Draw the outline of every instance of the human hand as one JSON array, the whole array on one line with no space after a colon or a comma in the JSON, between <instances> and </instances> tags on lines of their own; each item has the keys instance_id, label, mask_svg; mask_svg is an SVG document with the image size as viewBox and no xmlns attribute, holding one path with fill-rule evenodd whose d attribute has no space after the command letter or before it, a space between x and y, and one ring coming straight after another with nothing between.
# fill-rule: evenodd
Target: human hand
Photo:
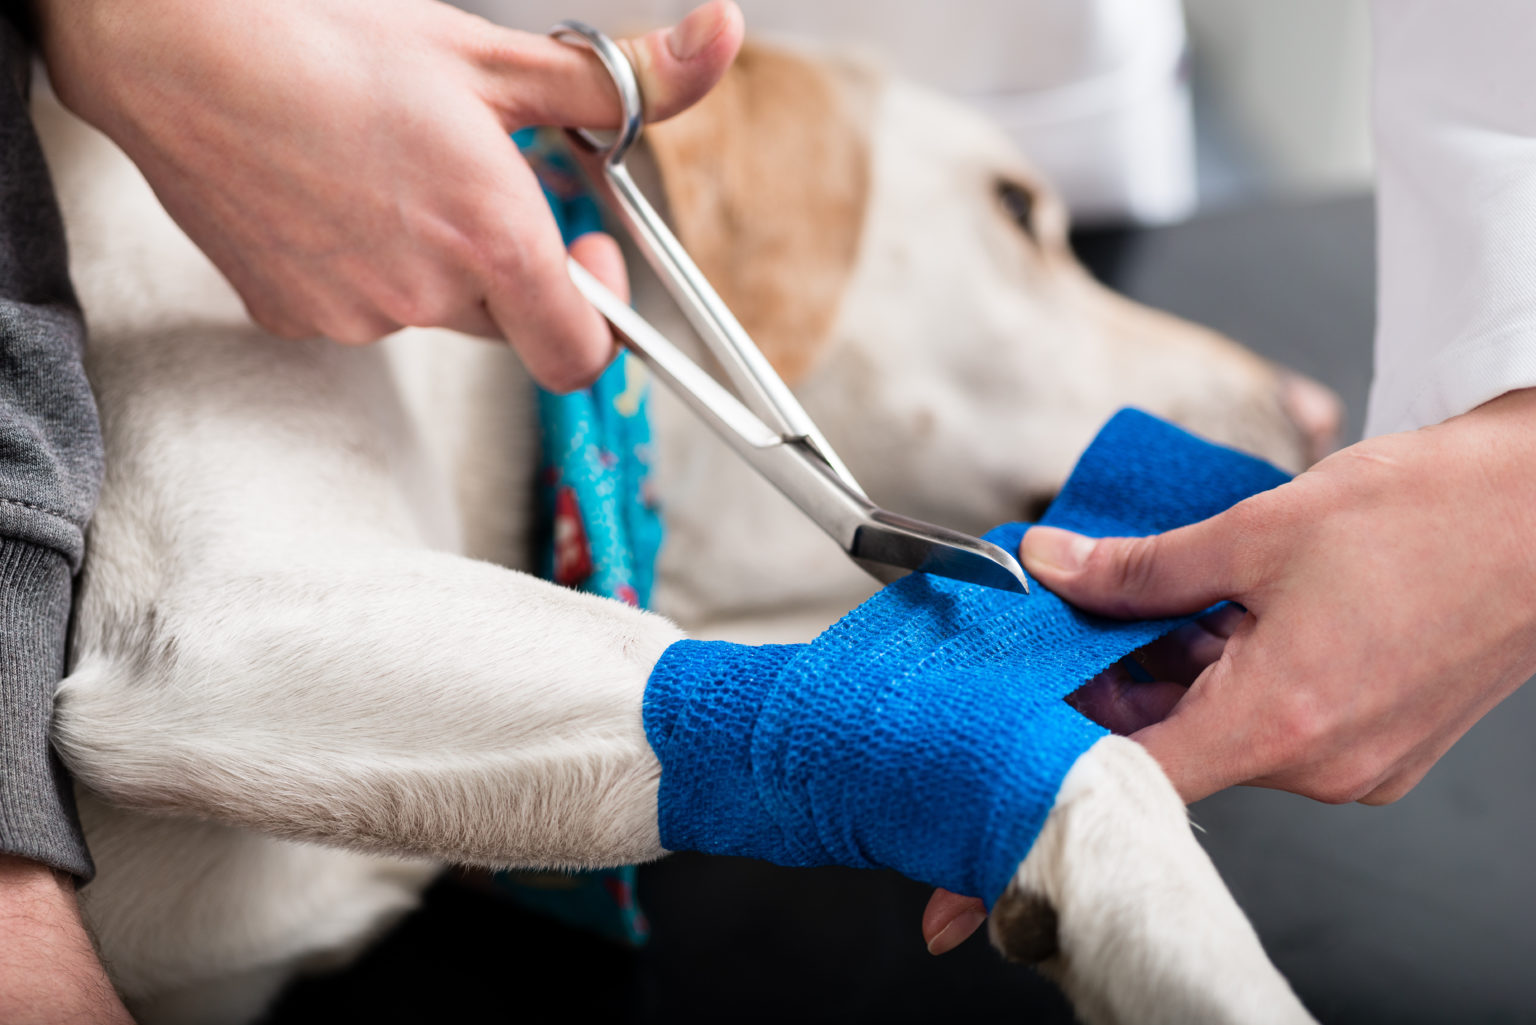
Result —
<instances>
[{"instance_id":1,"label":"human hand","mask_svg":"<svg viewBox=\"0 0 1536 1025\"><path fill-rule=\"evenodd\" d=\"M1187 613L1228 597L1247 610L1211 625L1228 640L1148 649L1149 668L1163 679L1191 685L1133 709L1112 693L1135 688L1105 676L1075 699L1080 707L1132 735L1155 755L1187 802L1240 782L1280 788L1327 802L1387 803L1405 795L1464 732L1536 671L1536 541L1528 525L1536 494L1536 390L1510 393L1437 427L1365 441L1328 458L1290 483L1248 500L1209 520L1151 538L1095 541L1040 527L1026 534L1020 555L1043 585L1078 605L1110 616L1148 617Z\"/></svg>"},{"instance_id":2,"label":"human hand","mask_svg":"<svg viewBox=\"0 0 1536 1025\"><path fill-rule=\"evenodd\" d=\"M0 1021L17 1025L62 1025L74 1023L132 1025L131 1018L119 999L93 949L77 909L72 882L46 865L0 854L0 961Z\"/></svg>"},{"instance_id":3,"label":"human hand","mask_svg":"<svg viewBox=\"0 0 1536 1025\"><path fill-rule=\"evenodd\" d=\"M615 351L608 327L570 284L558 232L532 172L506 135L533 123L601 128L617 123L618 107L609 76L590 52L545 37L509 30L432 0L37 0L43 49L55 90L68 107L110 135L138 165L172 216L228 278L259 325L286 338L323 335L348 344L372 341L405 325L443 326L509 341L541 384L563 390L588 383ZM724 72L741 43L742 18L731 0L711 0L672 29L621 42L639 76L650 120L672 116L703 96Z\"/></svg>"},{"instance_id":4,"label":"human hand","mask_svg":"<svg viewBox=\"0 0 1536 1025\"><path fill-rule=\"evenodd\" d=\"M1369 440L1343 450L1292 481L1208 520L1152 538L1091 540L1046 527L1028 531L1020 551L1025 567L1045 586L1083 608L1117 617L1157 617L1197 611L1226 598L1241 604L1144 650L1140 660L1161 683L1135 684L1119 669L1102 674L1071 698L1085 714L1147 746L1187 802L1239 783L1281 788L1326 802L1388 803L1402 797L1474 723L1536 672L1536 536L1529 524L1536 492L1536 389L1508 394L1436 427ZM980 902L939 891L924 916L924 936L938 953L955 945L979 925Z\"/></svg>"}]
</instances>

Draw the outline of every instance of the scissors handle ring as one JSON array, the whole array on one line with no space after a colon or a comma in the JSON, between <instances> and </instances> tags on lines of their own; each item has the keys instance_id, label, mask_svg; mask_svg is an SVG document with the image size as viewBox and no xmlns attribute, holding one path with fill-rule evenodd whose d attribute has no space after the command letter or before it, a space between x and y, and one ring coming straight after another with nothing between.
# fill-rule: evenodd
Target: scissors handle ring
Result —
<instances>
[{"instance_id":1,"label":"scissors handle ring","mask_svg":"<svg viewBox=\"0 0 1536 1025\"><path fill-rule=\"evenodd\" d=\"M610 75L619 96L622 118L619 130L611 139L605 139L585 128L571 128L570 133L591 151L602 156L609 165L619 165L640 134L643 118L643 100L634 71L626 55L610 37L592 26L579 20L572 19L559 22L548 34L559 41L584 43L594 52Z\"/></svg>"}]
</instances>

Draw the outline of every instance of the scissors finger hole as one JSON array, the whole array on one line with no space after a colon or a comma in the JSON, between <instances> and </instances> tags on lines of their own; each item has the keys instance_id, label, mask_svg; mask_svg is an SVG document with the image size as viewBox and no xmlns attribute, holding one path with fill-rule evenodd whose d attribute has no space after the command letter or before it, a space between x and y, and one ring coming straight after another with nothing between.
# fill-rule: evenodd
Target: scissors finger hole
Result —
<instances>
[{"instance_id":1,"label":"scissors finger hole","mask_svg":"<svg viewBox=\"0 0 1536 1025\"><path fill-rule=\"evenodd\" d=\"M599 132L584 128L572 128L571 132L586 148L604 156L609 163L619 163L638 138L643 120L643 102L636 76L625 54L610 37L585 22L572 19L559 22L549 33L552 38L565 43L586 46L592 50L606 69L618 93L622 115L619 129L611 132Z\"/></svg>"}]
</instances>

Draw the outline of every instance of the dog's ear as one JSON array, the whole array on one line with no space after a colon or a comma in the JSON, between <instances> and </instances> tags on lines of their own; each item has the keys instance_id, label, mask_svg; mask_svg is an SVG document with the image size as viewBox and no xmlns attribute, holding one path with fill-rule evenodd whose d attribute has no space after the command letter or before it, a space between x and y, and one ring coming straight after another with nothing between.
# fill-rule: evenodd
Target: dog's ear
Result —
<instances>
[{"instance_id":1,"label":"dog's ear","mask_svg":"<svg viewBox=\"0 0 1536 1025\"><path fill-rule=\"evenodd\" d=\"M749 44L718 86L694 108L645 130L677 234L700 268L782 376L792 383L807 375L827 341L856 260L869 193L870 171L870 127L879 81L872 68L839 64Z\"/></svg>"}]
</instances>

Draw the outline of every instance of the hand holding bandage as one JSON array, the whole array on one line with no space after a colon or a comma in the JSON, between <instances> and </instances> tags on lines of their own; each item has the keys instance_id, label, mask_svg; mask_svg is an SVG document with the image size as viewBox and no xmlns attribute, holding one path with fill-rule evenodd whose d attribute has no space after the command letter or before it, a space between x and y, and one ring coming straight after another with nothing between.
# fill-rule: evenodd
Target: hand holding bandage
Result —
<instances>
[{"instance_id":1,"label":"hand holding bandage","mask_svg":"<svg viewBox=\"0 0 1536 1025\"><path fill-rule=\"evenodd\" d=\"M1153 536L1089 538L1052 530L1030 530L1021 549L1026 566L1041 583L1081 606L1119 617L1188 613L1225 598L1240 602L1202 624L1190 624L1148 647L1139 658L1160 684L1133 684L1115 671L1102 674L1072 699L1087 715L1145 744L1188 802L1240 782L1278 788L1328 802L1388 803L1406 794L1471 725L1536 672L1536 551L1529 523L1536 490L1536 390L1510 393L1435 428L1371 439L1335 454L1293 481L1201 522ZM952 948L984 920L977 901L940 891L924 915L923 932L935 953Z\"/></svg>"},{"instance_id":2,"label":"hand holding bandage","mask_svg":"<svg viewBox=\"0 0 1536 1025\"><path fill-rule=\"evenodd\" d=\"M1049 593L1020 596L916 573L882 591L810 644L758 648L687 640L671 647L654 670L646 693L645 726L663 768L659 814L664 847L753 856L788 865L835 864L894 868L916 879L995 901L1030 848L1076 756L1105 733L1061 700L1094 674L1185 621L1116 622L1080 613ZM1085 533L1130 535L1164 530L1205 518L1286 478L1279 470L1248 456L1201 441L1147 415L1128 410L1115 417L1090 447L1044 522ZM1011 525L994 530L988 539L1016 548L1025 526Z\"/></svg>"},{"instance_id":3,"label":"hand holding bandage","mask_svg":"<svg viewBox=\"0 0 1536 1025\"><path fill-rule=\"evenodd\" d=\"M1536 554L1530 514L1536 497L1536 393L1515 391L1433 428L1370 439L1327 458L1295 481L1211 519L1154 537L1097 541L1056 531L1030 531L1022 548L1027 568L1047 587L1085 608L1122 618L1185 613L1227 598L1241 603L1247 614L1217 628L1231 640L1204 644L1204 653L1165 646L1150 668L1163 679L1191 686L1178 703L1127 714L1109 682L1085 692L1083 707L1143 742L1189 801L1241 782L1280 788L1328 802L1388 803L1407 793L1467 729L1536 672Z\"/></svg>"}]
</instances>

